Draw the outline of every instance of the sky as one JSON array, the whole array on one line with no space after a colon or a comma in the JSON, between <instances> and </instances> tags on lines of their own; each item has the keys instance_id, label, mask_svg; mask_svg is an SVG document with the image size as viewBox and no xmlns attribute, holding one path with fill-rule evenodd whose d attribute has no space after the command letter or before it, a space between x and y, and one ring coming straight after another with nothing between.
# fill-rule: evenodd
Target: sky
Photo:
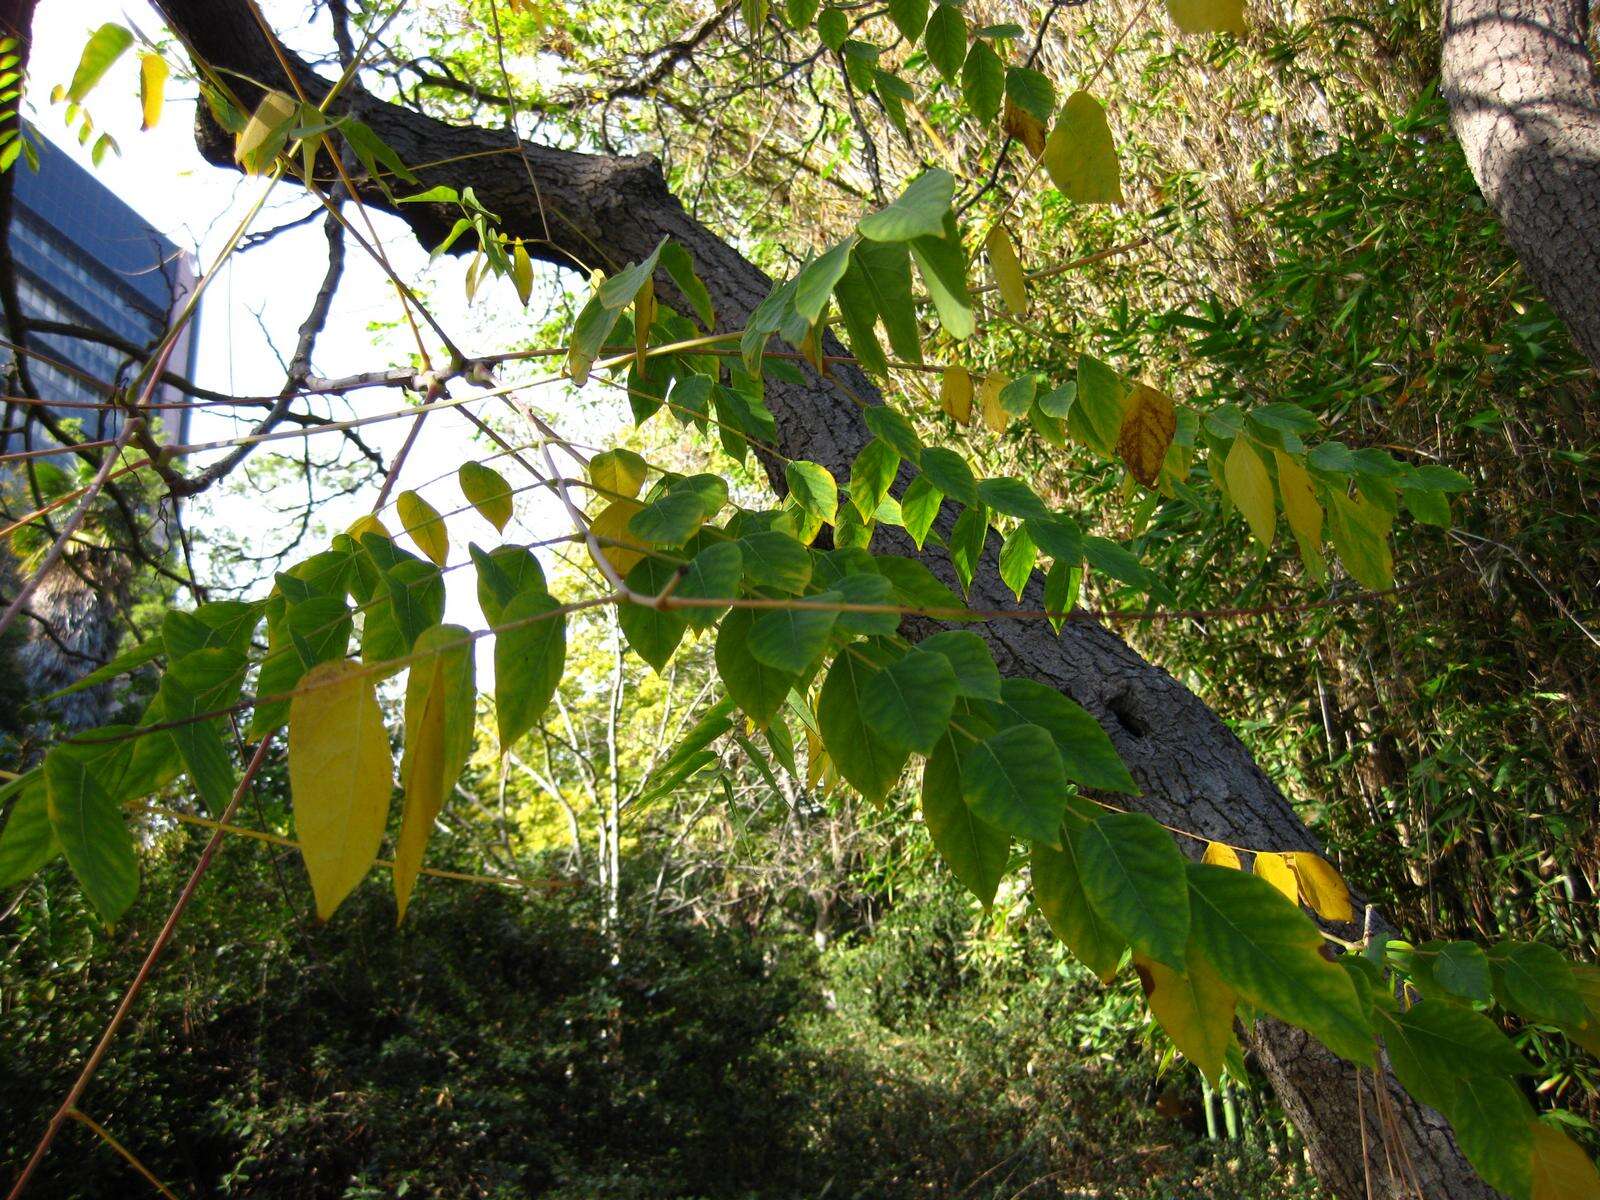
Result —
<instances>
[{"instance_id":1,"label":"sky","mask_svg":"<svg viewBox=\"0 0 1600 1200\"><path fill-rule=\"evenodd\" d=\"M193 143L194 88L173 77L164 111L155 129L141 133L136 58L130 51L100 84L87 103L97 128L111 132L122 148L95 167L48 98L52 86L69 81L89 34L106 20L129 24L155 38L162 25L149 5L101 0L45 0L38 10L29 74L30 118L38 129L208 270L266 182L210 166L201 159ZM326 263L326 239L321 219L282 234L261 248L231 258L214 275L202 304L196 382L233 395L276 394L284 379L279 353L288 356ZM541 320L542 313L522 309L508 281L491 281L469 310L463 291L465 261L443 257L434 266L400 220L373 212L379 239L400 277L430 285L430 309L468 354L504 349ZM358 245L349 241L345 275L313 360L313 374L334 377L400 364L416 344L370 328L399 321L400 303L381 270ZM459 413L442 412L430 418L394 490L416 488L442 512L463 504L453 475L462 461L492 454ZM240 536L266 550L282 545L285 522L262 519L263 498L219 493L189 507L188 522L215 534ZM566 531L565 518L551 498L518 497L518 514L503 539L527 542ZM284 0L263 5L290 45L330 45L323 30L304 27L305 0ZM254 228L270 228L308 213L314 203L298 187L279 184ZM481 627L469 570L450 574L446 620ZM452 564L464 557L468 539L492 546L502 536L473 512L451 518ZM244 426L221 414L196 412L189 439L196 443L237 435ZM374 492L329 503L323 516L330 531L340 530L371 506ZM368 427L363 436L388 457L399 446L409 420ZM396 390L373 390L355 399L356 415L392 410L404 401ZM282 498L285 507L304 496L298 487ZM328 435L318 449L332 449Z\"/></svg>"}]
</instances>

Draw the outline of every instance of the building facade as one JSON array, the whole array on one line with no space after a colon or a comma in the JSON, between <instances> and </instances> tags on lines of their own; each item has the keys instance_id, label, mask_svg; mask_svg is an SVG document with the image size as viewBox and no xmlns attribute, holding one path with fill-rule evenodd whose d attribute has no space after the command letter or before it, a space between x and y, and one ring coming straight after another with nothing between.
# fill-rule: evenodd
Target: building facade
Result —
<instances>
[{"instance_id":1,"label":"building facade","mask_svg":"<svg viewBox=\"0 0 1600 1200\"><path fill-rule=\"evenodd\" d=\"M41 167L36 174L19 161L12 169L15 190L10 242L22 312L28 319L87 327L142 348L157 342L192 291L196 280L194 261L61 150L36 135ZM114 346L61 333L30 331L30 375L43 400L67 402L53 411L56 418L80 420L84 438L114 438L120 423L120 413L72 405L105 401L112 389L127 386L142 364ZM192 379L197 347L198 312L181 334L166 369ZM165 442L187 441L188 410L174 409L160 413ZM187 399L178 389L164 385L156 394L159 403L180 403ZM19 447L19 434L0 434L0 452ZM23 414L12 406L3 425L7 431L19 427ZM0 359L8 368L12 352L0 349ZM35 425L34 445L48 437Z\"/></svg>"}]
</instances>

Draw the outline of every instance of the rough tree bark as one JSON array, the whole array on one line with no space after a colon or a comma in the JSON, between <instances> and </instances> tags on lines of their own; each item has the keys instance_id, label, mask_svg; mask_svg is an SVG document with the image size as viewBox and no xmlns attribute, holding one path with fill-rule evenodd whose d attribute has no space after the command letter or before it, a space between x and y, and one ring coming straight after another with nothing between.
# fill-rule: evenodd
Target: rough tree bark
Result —
<instances>
[{"instance_id":1,"label":"rough tree bark","mask_svg":"<svg viewBox=\"0 0 1600 1200\"><path fill-rule=\"evenodd\" d=\"M509 133L447 124L355 92L347 107L410 163L449 160L449 167L419 172L423 185L472 186L484 205L501 216L505 232L528 239L530 250L551 263L615 268L646 255L667 234L690 249L724 327L737 329L770 289L770 281L733 246L695 220L670 193L653 158L583 155L523 142L520 156ZM1163 821L1237 844L1315 850L1316 841L1241 742L1201 700L1102 626L1070 621L1058 637L1043 622L998 620L982 628L1004 673L1033 677L1075 699L1101 722L1143 791L1135 806ZM1307 1036L1275 1022L1263 1022L1249 1038L1284 1107L1305 1140L1314 1171L1341 1200L1408 1195L1389 1177L1379 1148L1386 1139L1371 1094L1358 1106L1355 1071ZM842 478L870 436L853 401L835 385L809 374L802 385L770 384L767 392L783 454L818 461ZM194 54L238 80L284 81L278 61L243 0L160 0L159 6ZM1405 1095L1388 1082L1399 1148L1430 1197L1473 1200L1495 1196L1466 1165L1444 1120ZM425 245L444 237L456 214L441 205L389 206L380 188L357 183L365 202L397 212ZM972 603L992 610L1020 607L996 575L997 538L991 534L988 559L978 572ZM218 165L231 166L231 144L202 117L196 135L203 151ZM857 396L881 404L879 393L863 374L847 366L838 377ZM901 530L882 530L878 548L918 555ZM932 545L920 557L947 583L955 578L945 555ZM328 85L297 61L293 69L310 94L319 96ZM1035 576L1019 605L1042 609L1042 582ZM1371 1192L1363 1168L1363 1118L1373 1151ZM656 286L669 300L682 302L663 273ZM936 629L933 622L908 623L910 637ZM767 463L775 488L784 487L781 466Z\"/></svg>"},{"instance_id":2,"label":"rough tree bark","mask_svg":"<svg viewBox=\"0 0 1600 1200\"><path fill-rule=\"evenodd\" d=\"M1592 365L1600 371L1600 137L1600 92L1589 47L1588 0L1444 0L1442 7L1442 82L1453 128L1483 194L1504 227L1506 237L1531 278L1555 309Z\"/></svg>"}]
</instances>

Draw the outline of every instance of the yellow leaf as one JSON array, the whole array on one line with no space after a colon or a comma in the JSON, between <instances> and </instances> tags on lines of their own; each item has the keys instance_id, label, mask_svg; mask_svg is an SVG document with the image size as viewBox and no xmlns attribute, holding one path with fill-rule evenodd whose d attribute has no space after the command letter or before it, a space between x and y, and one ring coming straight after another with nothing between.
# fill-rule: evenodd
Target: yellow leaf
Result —
<instances>
[{"instance_id":1,"label":"yellow leaf","mask_svg":"<svg viewBox=\"0 0 1600 1200\"><path fill-rule=\"evenodd\" d=\"M388 739L371 676L356 664L337 659L314 667L302 677L290 705L288 759L295 827L315 899L318 919L327 920L368 871L376 857L387 820L392 782L392 766Z\"/></svg>"},{"instance_id":2,"label":"yellow leaf","mask_svg":"<svg viewBox=\"0 0 1600 1200\"><path fill-rule=\"evenodd\" d=\"M1143 986L1150 1010L1177 1048L1198 1067L1214 1087L1218 1084L1232 1036L1236 996L1192 942L1187 953L1188 972L1182 973L1135 953L1132 962Z\"/></svg>"},{"instance_id":3,"label":"yellow leaf","mask_svg":"<svg viewBox=\"0 0 1600 1200\"><path fill-rule=\"evenodd\" d=\"M644 557L647 548L641 540L628 532L627 527L633 515L640 511L644 506L634 499L618 499L606 506L590 523L590 530L599 543L601 554L619 577L624 577Z\"/></svg>"},{"instance_id":4,"label":"yellow leaf","mask_svg":"<svg viewBox=\"0 0 1600 1200\"><path fill-rule=\"evenodd\" d=\"M647 278L634 297L635 317L634 321L635 337L636 361L643 364L647 352L650 329L654 321L657 308L653 278Z\"/></svg>"},{"instance_id":5,"label":"yellow leaf","mask_svg":"<svg viewBox=\"0 0 1600 1200\"><path fill-rule=\"evenodd\" d=\"M519 299L524 306L528 304L531 296L532 276L532 262L521 239L517 239L513 245L512 258L512 279Z\"/></svg>"},{"instance_id":6,"label":"yellow leaf","mask_svg":"<svg viewBox=\"0 0 1600 1200\"><path fill-rule=\"evenodd\" d=\"M1002 299L1006 305L1014 314L1025 315L1028 306L1027 291L1024 272L1011 240L1003 225L997 224L987 234L985 245L994 279Z\"/></svg>"},{"instance_id":7,"label":"yellow leaf","mask_svg":"<svg viewBox=\"0 0 1600 1200\"><path fill-rule=\"evenodd\" d=\"M1046 143L1046 130L1036 117L1007 99L1002 117L1004 133L1022 142L1035 161L1043 155Z\"/></svg>"},{"instance_id":8,"label":"yellow leaf","mask_svg":"<svg viewBox=\"0 0 1600 1200\"><path fill-rule=\"evenodd\" d=\"M1044 149L1043 162L1054 183L1069 200L1080 203L1121 203L1123 199L1120 181L1120 168L1115 144L1101 102L1081 90L1071 96L1063 107Z\"/></svg>"},{"instance_id":9,"label":"yellow leaf","mask_svg":"<svg viewBox=\"0 0 1600 1200\"><path fill-rule=\"evenodd\" d=\"M993 374L984 378L978 390L978 406L987 427L995 433L1003 433L1009 426L1011 418L1000 402L1001 393L1010 381L1005 375Z\"/></svg>"},{"instance_id":10,"label":"yellow leaf","mask_svg":"<svg viewBox=\"0 0 1600 1200\"><path fill-rule=\"evenodd\" d=\"M1583 1150L1563 1132L1549 1123L1536 1120L1532 1126L1533 1139L1532 1160L1532 1200L1600 1200L1600 1174Z\"/></svg>"},{"instance_id":11,"label":"yellow leaf","mask_svg":"<svg viewBox=\"0 0 1600 1200\"><path fill-rule=\"evenodd\" d=\"M469 631L460 626L445 625L427 628L416 642L417 659L412 663L405 698L405 742L400 771L404 800L402 823L395 849L394 883L399 921L403 921L421 867L425 847L446 798L450 795L471 751L474 711L473 658Z\"/></svg>"},{"instance_id":12,"label":"yellow leaf","mask_svg":"<svg viewBox=\"0 0 1600 1200\"><path fill-rule=\"evenodd\" d=\"M973 387L970 374L961 366L954 365L946 367L941 380L940 401L942 410L960 425L968 425L972 418Z\"/></svg>"},{"instance_id":13,"label":"yellow leaf","mask_svg":"<svg viewBox=\"0 0 1600 1200\"><path fill-rule=\"evenodd\" d=\"M1207 846L1202 858L1204 863L1241 871L1242 865L1238 855L1234 848L1224 843L1211 841Z\"/></svg>"},{"instance_id":14,"label":"yellow leaf","mask_svg":"<svg viewBox=\"0 0 1600 1200\"><path fill-rule=\"evenodd\" d=\"M1169 16L1182 32L1190 34L1202 34L1220 32L1244 34L1245 28L1243 0L1166 0Z\"/></svg>"},{"instance_id":15,"label":"yellow leaf","mask_svg":"<svg viewBox=\"0 0 1600 1200\"><path fill-rule=\"evenodd\" d=\"M379 518L372 514L366 514L356 519L346 531L348 536L359 544L362 536L368 533L374 533L392 541L392 536Z\"/></svg>"},{"instance_id":16,"label":"yellow leaf","mask_svg":"<svg viewBox=\"0 0 1600 1200\"><path fill-rule=\"evenodd\" d=\"M1135 383L1125 403L1117 450L1133 476L1146 486L1151 488L1156 483L1176 430L1176 417L1172 400L1161 391L1141 383Z\"/></svg>"},{"instance_id":17,"label":"yellow leaf","mask_svg":"<svg viewBox=\"0 0 1600 1200\"><path fill-rule=\"evenodd\" d=\"M639 494L648 471L648 466L642 457L630 450L614 449L595 455L588 464L588 472L591 483L603 496L632 498Z\"/></svg>"},{"instance_id":18,"label":"yellow leaf","mask_svg":"<svg viewBox=\"0 0 1600 1200\"><path fill-rule=\"evenodd\" d=\"M282 147L290 122L298 115L299 107L295 100L281 92L270 91L265 94L243 130L236 136L235 159L247 174L263 174L270 168L277 153Z\"/></svg>"},{"instance_id":19,"label":"yellow leaf","mask_svg":"<svg viewBox=\"0 0 1600 1200\"><path fill-rule=\"evenodd\" d=\"M1274 852L1258 852L1255 856L1253 867L1254 873L1264 879L1282 893L1293 903L1299 903L1299 891L1296 876L1285 855Z\"/></svg>"},{"instance_id":20,"label":"yellow leaf","mask_svg":"<svg viewBox=\"0 0 1600 1200\"><path fill-rule=\"evenodd\" d=\"M435 508L414 491L405 491L396 499L396 510L404 532L409 535L422 552L438 566L446 565L449 549L449 538L443 519Z\"/></svg>"},{"instance_id":21,"label":"yellow leaf","mask_svg":"<svg viewBox=\"0 0 1600 1200\"><path fill-rule=\"evenodd\" d=\"M1275 502L1270 479L1264 463L1245 437L1237 436L1224 462L1224 474L1229 494L1246 519L1252 532L1262 547L1263 553L1271 546L1275 531Z\"/></svg>"},{"instance_id":22,"label":"yellow leaf","mask_svg":"<svg viewBox=\"0 0 1600 1200\"><path fill-rule=\"evenodd\" d=\"M1307 852L1294 852L1286 856L1298 882L1300 895L1311 909L1325 920L1347 922L1355 919L1348 888L1336 870L1320 856Z\"/></svg>"},{"instance_id":23,"label":"yellow leaf","mask_svg":"<svg viewBox=\"0 0 1600 1200\"><path fill-rule=\"evenodd\" d=\"M140 70L140 92L142 116L141 130L147 131L157 126L163 107L165 85L170 72L169 66L161 55L154 53L146 53L141 57Z\"/></svg>"},{"instance_id":24,"label":"yellow leaf","mask_svg":"<svg viewBox=\"0 0 1600 1200\"><path fill-rule=\"evenodd\" d=\"M483 518L502 532L513 515L514 509L511 486L500 473L481 463L466 461L458 470L458 482L466 499Z\"/></svg>"},{"instance_id":25,"label":"yellow leaf","mask_svg":"<svg viewBox=\"0 0 1600 1200\"><path fill-rule=\"evenodd\" d=\"M1275 448L1273 452L1278 476L1279 491L1285 515L1308 571L1317 582L1326 578L1326 563L1321 551L1323 519L1322 507L1315 496L1310 475L1296 459Z\"/></svg>"}]
</instances>

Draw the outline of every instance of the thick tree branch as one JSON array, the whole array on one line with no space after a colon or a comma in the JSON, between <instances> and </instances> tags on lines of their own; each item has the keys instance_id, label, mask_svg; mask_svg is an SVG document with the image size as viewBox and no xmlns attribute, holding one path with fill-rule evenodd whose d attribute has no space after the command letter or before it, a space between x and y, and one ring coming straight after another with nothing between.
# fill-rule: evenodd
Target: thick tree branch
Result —
<instances>
[{"instance_id":1,"label":"thick tree branch","mask_svg":"<svg viewBox=\"0 0 1600 1200\"><path fill-rule=\"evenodd\" d=\"M1527 273L1567 326L1580 351L1600 370L1600 113L1600 95L1588 41L1589 25L1587 0L1444 0L1442 8L1442 83L1452 125L1481 190Z\"/></svg>"}]
</instances>

